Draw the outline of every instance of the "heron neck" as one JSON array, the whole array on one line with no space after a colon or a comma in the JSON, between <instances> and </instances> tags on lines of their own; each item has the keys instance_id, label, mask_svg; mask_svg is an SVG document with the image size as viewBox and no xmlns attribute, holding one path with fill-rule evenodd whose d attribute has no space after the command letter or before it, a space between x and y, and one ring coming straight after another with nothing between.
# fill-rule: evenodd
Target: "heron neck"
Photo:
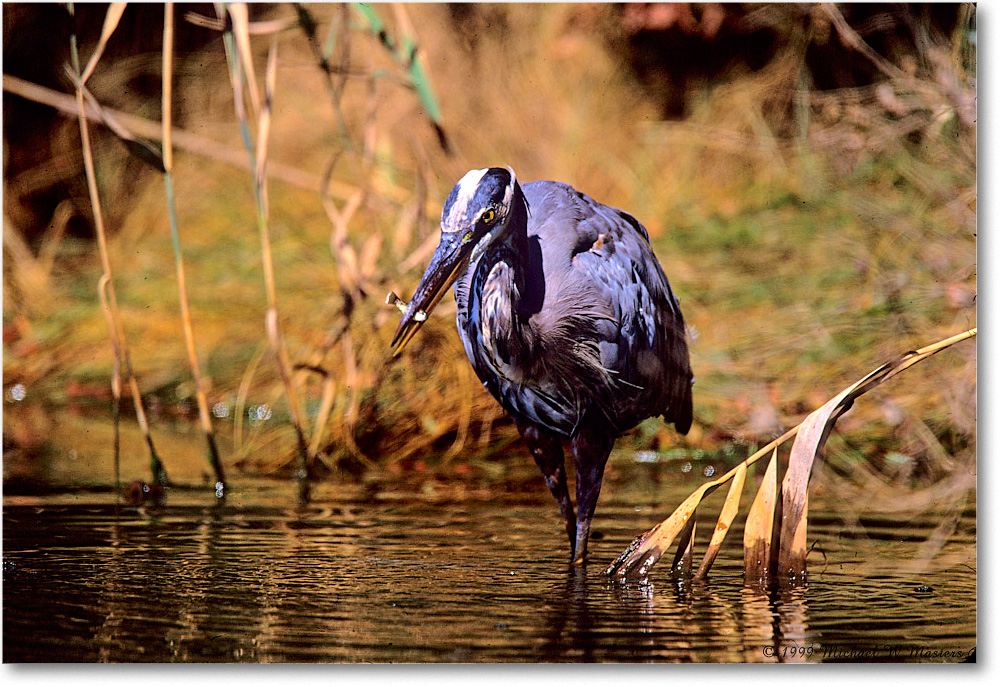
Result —
<instances>
[{"instance_id":1,"label":"heron neck","mask_svg":"<svg viewBox=\"0 0 1000 687\"><path fill-rule=\"evenodd\" d=\"M473 298L479 303L479 315L476 324L484 344L494 351L493 358L515 366L529 362L535 343L528 322L531 314L530 304L534 295L531 291L531 253L527 230L527 207L519 186L515 188L514 201L506 230L488 249L477 267L473 285Z\"/></svg>"},{"instance_id":2,"label":"heron neck","mask_svg":"<svg viewBox=\"0 0 1000 687\"><path fill-rule=\"evenodd\" d=\"M514 273L514 288L517 292L512 295L512 307L516 313L521 303L514 301L524 295L530 261L527 231L528 215L527 203L519 184L515 182L511 213L506 240L507 245L512 254L512 259L508 262Z\"/></svg>"}]
</instances>

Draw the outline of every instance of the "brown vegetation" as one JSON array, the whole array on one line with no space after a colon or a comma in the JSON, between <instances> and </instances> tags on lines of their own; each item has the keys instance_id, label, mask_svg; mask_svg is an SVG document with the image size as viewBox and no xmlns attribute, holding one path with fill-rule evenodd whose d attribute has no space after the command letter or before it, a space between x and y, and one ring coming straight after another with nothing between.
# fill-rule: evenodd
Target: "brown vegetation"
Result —
<instances>
[{"instance_id":1,"label":"brown vegetation","mask_svg":"<svg viewBox=\"0 0 1000 687\"><path fill-rule=\"evenodd\" d=\"M949 18L920 6L901 6L872 15L830 5L725 7L722 19L706 5L665 27L616 5L376 5L383 32L363 12L340 6L252 8L240 52L246 72L262 93L271 41L277 41L265 160L247 157L237 111L247 107L250 134L262 136L251 86L233 95L220 25L209 5L177 19L173 179L194 331L209 404L226 408L217 425L226 465L268 474L286 469L302 443L316 470L364 470L418 457L441 463L490 455L516 436L469 369L445 303L397 363L389 359L395 312L381 302L389 289L407 296L434 246L441 199L468 168L509 163L522 179L557 178L635 214L647 226L692 327L696 425L682 448L713 451L736 447L739 459L800 420L859 372L899 351L976 326L975 7L953 6ZM93 214L78 172L80 144L77 122L13 93L19 86L5 74L4 389L19 384L48 409L64 408L82 383L107 388L117 356L109 346L95 288L102 269L89 240ZM143 393L161 405L192 409L196 391L186 364L159 173L136 159L107 126L94 126L94 152L124 330L137 345L131 356ZM975 459L975 352L967 343L843 420L832 466L845 471L860 463L902 481L939 481L949 461L970 465ZM159 139L160 93L125 87L160 79L160 30L147 10L129 6L88 83L96 101L135 135L144 118ZM656 34L705 56L753 41L755 62L719 61L676 86L657 80ZM6 400L5 451L46 443L22 438L34 430L24 405ZM668 454L678 439L653 420L641 426L623 446ZM264 179L274 275L265 289L257 208ZM92 56L104 7L79 6L82 60ZM4 4L5 59L19 26L32 25L28 6ZM289 351L287 366L265 355L268 310ZM20 108L46 112L50 128L33 131ZM42 84L68 95L74 87L58 76ZM65 19L54 20L53 42L62 40ZM300 431L289 421L301 406ZM849 69L824 73L831 61Z\"/></svg>"}]
</instances>

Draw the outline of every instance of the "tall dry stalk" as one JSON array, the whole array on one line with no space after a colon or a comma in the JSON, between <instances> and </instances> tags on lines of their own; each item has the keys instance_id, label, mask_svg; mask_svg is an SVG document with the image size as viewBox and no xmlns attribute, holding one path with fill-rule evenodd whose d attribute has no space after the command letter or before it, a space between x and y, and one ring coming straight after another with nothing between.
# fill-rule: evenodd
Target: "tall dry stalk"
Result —
<instances>
[{"instance_id":1,"label":"tall dry stalk","mask_svg":"<svg viewBox=\"0 0 1000 687\"><path fill-rule=\"evenodd\" d=\"M84 101L84 89L86 80L92 73L108 39L116 27L125 5L117 2L109 7L100 41L85 70L81 71L76 32L74 28L70 36L70 48L84 165L90 199L94 215L95 229L103 271L99 291L105 304L105 312L108 322L115 356L123 363L134 405L138 423L149 450L152 479L160 485L166 485L168 480L165 468L156 451L149 427L137 380L131 362L129 348L122 323L114 285L102 210L97 185L93 153ZM120 403L120 385L113 382L112 387L116 408ZM72 2L68 7L71 17L76 18ZM107 298L103 299L102 286L106 286ZM118 430L116 421L116 435Z\"/></svg>"},{"instance_id":2,"label":"tall dry stalk","mask_svg":"<svg viewBox=\"0 0 1000 687\"><path fill-rule=\"evenodd\" d=\"M215 492L218 497L224 496L225 484L224 474L212 424L196 350L186 287L186 278L180 242L172 175L173 163L171 128L172 120L172 93L173 39L174 28L173 3L165 3L164 12L162 95L163 168L169 221L174 254L182 322L187 354L195 386L195 392L199 413L199 420L207 442L208 460L216 477Z\"/></svg>"},{"instance_id":3,"label":"tall dry stalk","mask_svg":"<svg viewBox=\"0 0 1000 687\"><path fill-rule=\"evenodd\" d=\"M299 25L306 37L315 60L324 77L340 139L325 168L320 189L320 199L333 228L330 238L330 249L336 264L343 297L342 315L345 323L329 336L309 364L299 366L298 376L301 381L310 370L322 375L322 399L316 414L309 449L310 460L318 460L325 428L332 411L338 378L323 366L323 358L339 343L343 344L345 367L342 375L351 394L340 437L348 451L363 464L372 465L372 461L364 455L353 436L359 393L350 334L356 300L365 298L378 278L376 265L382 246L382 236L378 233L371 234L358 251L350 242L348 226L368 200L377 140L378 82L387 75L380 72L358 71L356 75L366 81L369 93L368 104L360 147L353 139L344 118L341 102L348 75L349 36L349 14L352 9L366 20L367 30L406 72L402 82L416 92L437 133L443 148L448 149L447 139L441 126L440 111L431 88L424 59L417 50L415 33L403 6L398 4L393 7L401 40L392 37L374 8L365 4L342 6L338 20L331 20L327 41L321 47L318 32L318 22L309 8L295 3ZM335 202L332 191L334 173L346 154L359 158L353 175L361 180L355 192L342 203ZM339 64L331 61L338 41L340 49ZM419 208L411 220L416 223L422 215L423 203L422 199ZM380 379L384 370L375 373ZM418 187L423 185L418 175Z\"/></svg>"},{"instance_id":4,"label":"tall dry stalk","mask_svg":"<svg viewBox=\"0 0 1000 687\"><path fill-rule=\"evenodd\" d=\"M120 471L120 421L121 399L121 354L118 340L115 334L115 321L111 314L111 310L107 294L107 289L110 283L110 278L108 274L103 274L99 281L98 288L98 293L109 329L112 333L112 343L114 355L113 362L112 387L113 444L113 464L115 479L116 496L120 497L121 488Z\"/></svg>"},{"instance_id":5,"label":"tall dry stalk","mask_svg":"<svg viewBox=\"0 0 1000 687\"><path fill-rule=\"evenodd\" d=\"M276 285L270 236L266 169L268 154L268 142L272 116L272 103L276 79L277 59L277 38L274 39L269 53L265 75L265 98L261 101L255 78L249 41L248 14L246 4L233 4L226 7L231 20L223 36L234 94L235 108L240 124L242 137L250 159L255 196L257 221L261 243L262 259L268 307L265 317L265 327L283 384L294 429L297 436L298 459L297 474L300 500L307 501L309 494L310 461L299 394L281 329L278 313ZM244 81L257 118L257 141L252 138L244 101Z\"/></svg>"}]
</instances>

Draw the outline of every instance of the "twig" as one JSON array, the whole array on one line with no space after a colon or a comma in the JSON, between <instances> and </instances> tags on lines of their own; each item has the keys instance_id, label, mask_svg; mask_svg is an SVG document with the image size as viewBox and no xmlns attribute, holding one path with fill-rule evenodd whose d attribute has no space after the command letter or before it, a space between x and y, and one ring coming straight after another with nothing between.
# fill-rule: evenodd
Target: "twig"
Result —
<instances>
[{"instance_id":1,"label":"twig","mask_svg":"<svg viewBox=\"0 0 1000 687\"><path fill-rule=\"evenodd\" d=\"M229 147L211 139L173 126L171 136L175 147L244 169L250 168L245 151ZM329 194L346 201L359 189L352 185L332 179L325 181L323 177L279 162L269 161L267 168L267 177L310 190L326 188ZM31 101L47 105L65 114L77 116L78 108L73 97L10 75L4 74L3 79L3 90ZM131 132L135 136L160 141L163 135L161 123L105 107L96 107L92 103L84 108L87 120L106 123L110 117L121 127ZM412 196L409 190L384 181L379 190L395 202L404 202ZM427 212L432 215L441 211L441 204L428 200Z\"/></svg>"}]
</instances>

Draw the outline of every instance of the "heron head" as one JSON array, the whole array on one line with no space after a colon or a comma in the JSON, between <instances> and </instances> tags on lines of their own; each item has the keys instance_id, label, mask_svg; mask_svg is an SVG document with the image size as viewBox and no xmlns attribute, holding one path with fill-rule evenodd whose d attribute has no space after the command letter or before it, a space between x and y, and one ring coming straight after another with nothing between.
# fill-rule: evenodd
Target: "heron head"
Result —
<instances>
[{"instance_id":1,"label":"heron head","mask_svg":"<svg viewBox=\"0 0 1000 687\"><path fill-rule=\"evenodd\" d=\"M417 331L452 283L464 272L467 266L481 257L491 243L506 232L515 202L517 182L514 172L508 168L487 168L468 172L453 188L444 205L441 221L441 239L395 333L392 343L394 355L398 354Z\"/></svg>"}]
</instances>

